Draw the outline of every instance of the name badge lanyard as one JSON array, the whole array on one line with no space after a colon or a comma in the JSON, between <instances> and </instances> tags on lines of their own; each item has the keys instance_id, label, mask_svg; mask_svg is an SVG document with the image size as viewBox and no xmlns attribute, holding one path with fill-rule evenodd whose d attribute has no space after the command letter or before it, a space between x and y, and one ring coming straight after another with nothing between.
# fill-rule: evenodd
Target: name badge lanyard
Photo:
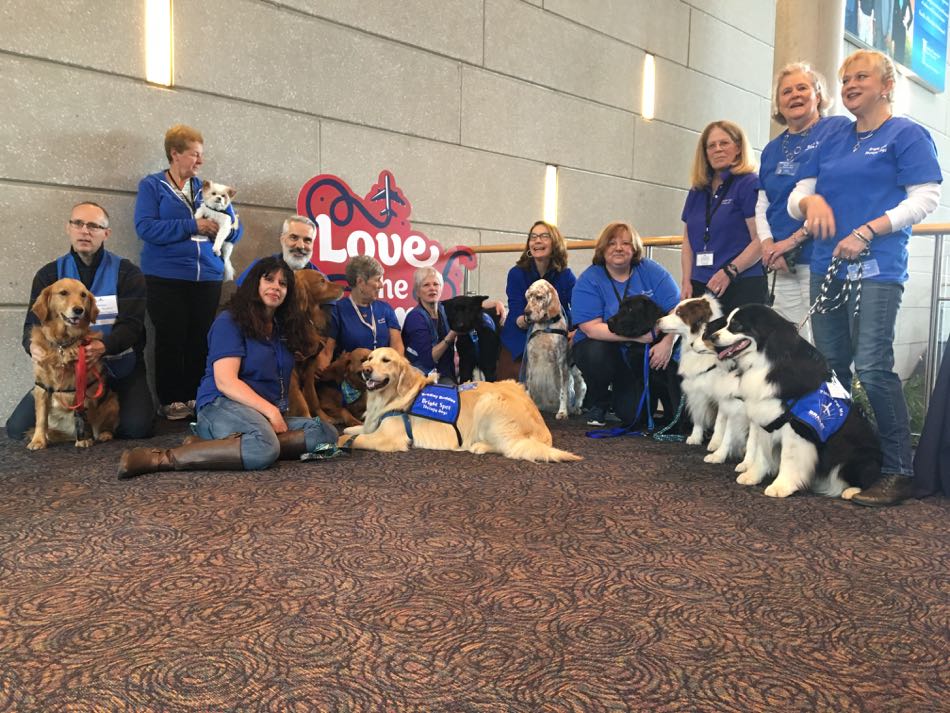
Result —
<instances>
[{"instance_id":1,"label":"name badge lanyard","mask_svg":"<svg viewBox=\"0 0 950 713\"><path fill-rule=\"evenodd\" d=\"M711 237L711 223L714 216L720 207L734 179L734 175L730 175L719 187L713 196L708 190L705 195L706 202L705 215L705 228L703 238L703 252L708 252L708 247Z\"/></svg>"},{"instance_id":2,"label":"name badge lanyard","mask_svg":"<svg viewBox=\"0 0 950 713\"><path fill-rule=\"evenodd\" d=\"M176 192L189 207L193 215L196 209L196 198L192 189L187 194L184 190L184 186L188 185L190 190L192 188L191 183L191 179L185 179L185 181L180 188L170 174L170 171L166 170L166 174L174 187Z\"/></svg>"},{"instance_id":3,"label":"name badge lanyard","mask_svg":"<svg viewBox=\"0 0 950 713\"><path fill-rule=\"evenodd\" d=\"M282 413L286 412L289 406L287 392L285 385L283 371L283 362L279 327L275 319L273 325L272 346L274 350L278 379L280 393L277 405L279 410Z\"/></svg>"},{"instance_id":4,"label":"name badge lanyard","mask_svg":"<svg viewBox=\"0 0 950 713\"><path fill-rule=\"evenodd\" d=\"M373 349L377 348L378 344L377 339L377 328L372 303L368 307L370 315L369 322L364 318L358 306L350 294L349 299L354 308L359 321L371 331L373 339Z\"/></svg>"},{"instance_id":5,"label":"name badge lanyard","mask_svg":"<svg viewBox=\"0 0 950 713\"><path fill-rule=\"evenodd\" d=\"M605 273L607 274L609 282L612 288L618 303L618 309L621 302L626 298L632 278L635 270L631 267L629 275L624 286L623 296L621 296L617 289L613 279L610 275L605 266L604 267Z\"/></svg>"}]
</instances>

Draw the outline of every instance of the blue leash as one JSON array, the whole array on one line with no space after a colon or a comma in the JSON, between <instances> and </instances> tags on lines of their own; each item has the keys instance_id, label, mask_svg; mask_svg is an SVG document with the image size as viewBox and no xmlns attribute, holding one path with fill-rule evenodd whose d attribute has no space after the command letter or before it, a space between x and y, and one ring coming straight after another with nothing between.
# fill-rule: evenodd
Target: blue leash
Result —
<instances>
[{"instance_id":1,"label":"blue leash","mask_svg":"<svg viewBox=\"0 0 950 713\"><path fill-rule=\"evenodd\" d=\"M652 414L649 379L650 345L646 344L644 349L643 368L643 374L644 386L635 416L631 424L610 429L603 429L586 432L586 436L592 438L609 438L629 435L634 436L652 435L655 426ZM647 419L647 431L640 430L634 431L634 426L639 420L644 409L646 409Z\"/></svg>"}]
</instances>

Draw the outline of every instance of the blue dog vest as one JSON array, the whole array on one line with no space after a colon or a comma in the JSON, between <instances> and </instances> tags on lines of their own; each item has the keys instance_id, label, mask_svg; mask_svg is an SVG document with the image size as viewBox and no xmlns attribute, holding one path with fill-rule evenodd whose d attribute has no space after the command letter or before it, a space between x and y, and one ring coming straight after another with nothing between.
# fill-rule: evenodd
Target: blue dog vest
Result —
<instances>
[{"instance_id":1,"label":"blue dog vest","mask_svg":"<svg viewBox=\"0 0 950 713\"><path fill-rule=\"evenodd\" d=\"M787 401L786 411L776 420L764 427L767 432L773 432L786 423L794 420L810 429L820 443L824 443L841 428L850 413L851 405L850 395L835 377L832 381L823 383L817 390L795 400Z\"/></svg>"}]
</instances>

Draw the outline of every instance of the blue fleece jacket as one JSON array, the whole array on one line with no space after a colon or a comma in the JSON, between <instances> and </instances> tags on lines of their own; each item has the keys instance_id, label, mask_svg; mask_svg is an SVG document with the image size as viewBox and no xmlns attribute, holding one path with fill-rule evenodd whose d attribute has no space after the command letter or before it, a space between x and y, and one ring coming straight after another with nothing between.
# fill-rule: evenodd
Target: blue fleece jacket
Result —
<instances>
[{"instance_id":1,"label":"blue fleece jacket","mask_svg":"<svg viewBox=\"0 0 950 713\"><path fill-rule=\"evenodd\" d=\"M195 281L221 281L223 276L223 260L212 252L212 240L198 233L194 212L202 203L201 180L196 177L190 178L194 207L190 206L174 189L164 170L144 177L139 183L134 216L137 234L143 242L140 263L143 274L162 278ZM242 236L244 226L238 225L227 239L235 244ZM233 218L237 217L231 205L227 211Z\"/></svg>"}]
</instances>

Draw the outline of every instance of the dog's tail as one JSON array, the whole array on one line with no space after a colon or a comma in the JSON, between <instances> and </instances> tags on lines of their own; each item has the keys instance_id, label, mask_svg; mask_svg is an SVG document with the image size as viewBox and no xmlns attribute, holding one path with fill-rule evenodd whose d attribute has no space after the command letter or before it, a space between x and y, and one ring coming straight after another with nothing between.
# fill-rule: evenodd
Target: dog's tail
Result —
<instances>
[{"instance_id":1,"label":"dog's tail","mask_svg":"<svg viewBox=\"0 0 950 713\"><path fill-rule=\"evenodd\" d=\"M523 438L514 440L507 444L504 455L510 458L539 462L557 462L580 461L582 457L570 452L556 448L533 439Z\"/></svg>"}]
</instances>

